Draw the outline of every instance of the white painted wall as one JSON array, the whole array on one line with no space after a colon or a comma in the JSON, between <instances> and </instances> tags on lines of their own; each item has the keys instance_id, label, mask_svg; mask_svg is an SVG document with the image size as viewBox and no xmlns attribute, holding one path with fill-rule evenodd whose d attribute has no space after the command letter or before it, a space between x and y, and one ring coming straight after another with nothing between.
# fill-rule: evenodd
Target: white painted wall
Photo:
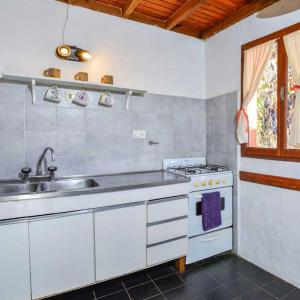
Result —
<instances>
[{"instance_id":1,"label":"white painted wall","mask_svg":"<svg viewBox=\"0 0 300 300\"><path fill-rule=\"evenodd\" d=\"M292 191L244 182L239 182L238 221L239 236L238 251L240 255L286 280L300 287L300 260L299 256L300 246L299 234L300 222L300 201L299 192ZM206 57L206 96L209 98L236 90L240 91L241 45L270 33L298 22L300 17L300 10L288 15L266 20L259 19L254 16L248 18L215 36L206 43L205 53ZM300 163L263 160L257 159L241 158L238 164L242 170L281 176L300 178Z\"/></svg>"},{"instance_id":2,"label":"white painted wall","mask_svg":"<svg viewBox=\"0 0 300 300\"><path fill-rule=\"evenodd\" d=\"M6 72L41 75L43 70L52 67L62 68L62 77L71 79L79 71L89 71L90 81L98 81L104 73L114 75L116 84L144 89L154 93L200 98L204 98L204 43L199 40L179 34L163 30L156 27L114 17L78 7L70 6L70 14L65 37L65 43L89 49L94 58L88 63L80 63L63 61L57 58L54 53L57 46L61 41L62 31L65 20L67 5L53 0L11 0L7 1L0 1L0 72L3 68Z\"/></svg>"}]
</instances>

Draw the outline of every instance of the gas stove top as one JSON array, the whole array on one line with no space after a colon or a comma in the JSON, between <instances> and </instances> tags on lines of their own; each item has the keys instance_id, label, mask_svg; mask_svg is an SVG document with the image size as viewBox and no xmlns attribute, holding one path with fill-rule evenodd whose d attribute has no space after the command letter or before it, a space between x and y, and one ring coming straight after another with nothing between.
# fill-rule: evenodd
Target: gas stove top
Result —
<instances>
[{"instance_id":1,"label":"gas stove top","mask_svg":"<svg viewBox=\"0 0 300 300\"><path fill-rule=\"evenodd\" d=\"M232 173L227 166L212 164L207 164L205 156L198 158L169 159L163 159L163 168L168 171L189 177L191 178L190 187L190 192L211 189L221 188L225 187L232 186L233 182L233 177Z\"/></svg>"},{"instance_id":2,"label":"gas stove top","mask_svg":"<svg viewBox=\"0 0 300 300\"><path fill-rule=\"evenodd\" d=\"M185 166L181 165L175 166L177 165L167 167L167 170L186 175L196 175L200 174L213 173L229 171L229 168L225 166L210 164L197 164L193 165L189 165Z\"/></svg>"}]
</instances>

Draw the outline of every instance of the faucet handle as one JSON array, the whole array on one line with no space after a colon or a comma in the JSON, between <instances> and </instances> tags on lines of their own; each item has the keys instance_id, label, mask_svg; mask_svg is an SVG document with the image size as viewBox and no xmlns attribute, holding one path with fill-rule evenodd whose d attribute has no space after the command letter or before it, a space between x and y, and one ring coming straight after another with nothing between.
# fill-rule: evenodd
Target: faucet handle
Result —
<instances>
[{"instance_id":1,"label":"faucet handle","mask_svg":"<svg viewBox=\"0 0 300 300\"><path fill-rule=\"evenodd\" d=\"M33 170L29 167L25 167L21 169L21 171L22 173L27 175L28 174Z\"/></svg>"},{"instance_id":2,"label":"faucet handle","mask_svg":"<svg viewBox=\"0 0 300 300\"><path fill-rule=\"evenodd\" d=\"M48 169L49 172L53 172L57 171L57 167L55 166L49 166Z\"/></svg>"},{"instance_id":3,"label":"faucet handle","mask_svg":"<svg viewBox=\"0 0 300 300\"><path fill-rule=\"evenodd\" d=\"M22 181L28 182L29 178L29 175L32 170L30 167L25 167L21 169L21 173L23 173L19 176L24 180Z\"/></svg>"},{"instance_id":4,"label":"faucet handle","mask_svg":"<svg viewBox=\"0 0 300 300\"><path fill-rule=\"evenodd\" d=\"M57 167L55 166L50 166L49 165L48 170L50 174L51 180L55 180L55 172L57 171Z\"/></svg>"}]
</instances>

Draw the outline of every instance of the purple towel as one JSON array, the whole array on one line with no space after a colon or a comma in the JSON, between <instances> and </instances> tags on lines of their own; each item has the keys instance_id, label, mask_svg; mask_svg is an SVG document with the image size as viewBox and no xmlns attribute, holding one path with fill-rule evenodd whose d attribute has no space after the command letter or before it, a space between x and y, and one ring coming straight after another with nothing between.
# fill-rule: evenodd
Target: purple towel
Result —
<instances>
[{"instance_id":1,"label":"purple towel","mask_svg":"<svg viewBox=\"0 0 300 300\"><path fill-rule=\"evenodd\" d=\"M212 192L210 193L205 193L201 196L203 196L202 201L202 220L204 232L205 231L218 227L222 224L221 215L221 201L220 192Z\"/></svg>"}]
</instances>

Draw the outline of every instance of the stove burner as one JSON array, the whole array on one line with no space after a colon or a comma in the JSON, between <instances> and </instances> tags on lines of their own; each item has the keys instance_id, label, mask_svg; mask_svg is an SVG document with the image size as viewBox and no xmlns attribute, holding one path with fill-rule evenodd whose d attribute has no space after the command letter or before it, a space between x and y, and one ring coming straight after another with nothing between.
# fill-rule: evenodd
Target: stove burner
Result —
<instances>
[{"instance_id":1,"label":"stove burner","mask_svg":"<svg viewBox=\"0 0 300 300\"><path fill-rule=\"evenodd\" d=\"M192 175L199 174L212 173L228 171L229 169L228 167L224 166L217 165L211 164L206 164L201 165L192 165L184 166L180 165L178 166L168 167L168 171L169 170L177 172L182 172L186 175Z\"/></svg>"}]
</instances>

